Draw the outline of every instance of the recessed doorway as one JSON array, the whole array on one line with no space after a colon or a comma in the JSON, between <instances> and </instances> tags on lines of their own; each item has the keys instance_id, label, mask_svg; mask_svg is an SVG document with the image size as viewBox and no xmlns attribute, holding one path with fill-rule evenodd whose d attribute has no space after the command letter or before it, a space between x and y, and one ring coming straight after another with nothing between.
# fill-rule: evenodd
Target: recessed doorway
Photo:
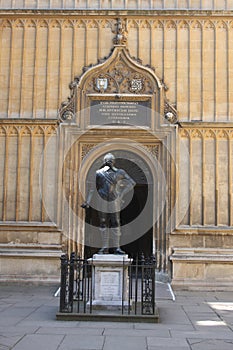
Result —
<instances>
[{"instance_id":1,"label":"recessed doorway","mask_svg":"<svg viewBox=\"0 0 233 350\"><path fill-rule=\"evenodd\" d=\"M153 252L153 197L148 193L153 194L153 185L152 176L149 168L145 161L140 157L132 152L121 150L111 152L116 156L116 167L123 169L133 178L136 183L133 194L128 194L129 198L126 197L127 206L120 212L121 220L121 247L128 255L135 258L142 253L146 256L150 256ZM101 244L101 240L100 233L98 239L96 236L99 225L98 211L92 207L86 211L85 240L85 245L84 254L87 259L98 251ZM101 167L103 156L101 156L93 163L88 173L87 178L88 183L95 181L95 171ZM137 232L134 232L135 228L135 224L131 224L139 217L141 218L137 222ZM91 233L91 227L94 227L93 233ZM145 228L145 222L146 224L146 231Z\"/></svg>"}]
</instances>

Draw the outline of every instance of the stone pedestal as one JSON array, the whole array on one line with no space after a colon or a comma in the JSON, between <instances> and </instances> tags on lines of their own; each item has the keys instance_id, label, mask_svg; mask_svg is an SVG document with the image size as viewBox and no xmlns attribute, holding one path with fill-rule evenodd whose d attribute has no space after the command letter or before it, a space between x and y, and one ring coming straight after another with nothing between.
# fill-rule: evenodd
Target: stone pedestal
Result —
<instances>
[{"instance_id":1,"label":"stone pedestal","mask_svg":"<svg viewBox=\"0 0 233 350\"><path fill-rule=\"evenodd\" d=\"M112 309L121 307L128 302L128 267L133 260L128 258L128 255L122 255L106 254L102 255L96 254L92 258L88 260L89 264L92 264L93 291L92 292L92 307L100 309Z\"/></svg>"}]
</instances>

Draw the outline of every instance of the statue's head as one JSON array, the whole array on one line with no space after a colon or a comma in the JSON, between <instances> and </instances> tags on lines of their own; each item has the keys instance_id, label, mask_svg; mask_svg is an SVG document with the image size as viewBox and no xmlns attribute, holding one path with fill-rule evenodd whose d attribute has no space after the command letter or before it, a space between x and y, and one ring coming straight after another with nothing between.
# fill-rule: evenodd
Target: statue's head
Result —
<instances>
[{"instance_id":1,"label":"statue's head","mask_svg":"<svg viewBox=\"0 0 233 350\"><path fill-rule=\"evenodd\" d=\"M105 155L104 158L104 164L110 166L114 165L115 163L115 158L113 154L109 153Z\"/></svg>"}]
</instances>

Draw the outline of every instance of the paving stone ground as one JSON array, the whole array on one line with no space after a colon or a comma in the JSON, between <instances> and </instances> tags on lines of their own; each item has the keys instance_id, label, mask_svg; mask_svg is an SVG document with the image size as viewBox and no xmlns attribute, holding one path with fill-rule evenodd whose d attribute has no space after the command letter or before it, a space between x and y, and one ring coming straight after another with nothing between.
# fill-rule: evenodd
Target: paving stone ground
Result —
<instances>
[{"instance_id":1,"label":"paving stone ground","mask_svg":"<svg viewBox=\"0 0 233 350\"><path fill-rule=\"evenodd\" d=\"M173 301L166 289L160 288L156 298L161 321L157 324L113 322L102 322L56 321L56 315L60 299L54 296L57 286L28 286L8 285L0 284L0 350L121 350L221 350L233 350L233 293L227 292L175 292L176 301Z\"/></svg>"}]
</instances>

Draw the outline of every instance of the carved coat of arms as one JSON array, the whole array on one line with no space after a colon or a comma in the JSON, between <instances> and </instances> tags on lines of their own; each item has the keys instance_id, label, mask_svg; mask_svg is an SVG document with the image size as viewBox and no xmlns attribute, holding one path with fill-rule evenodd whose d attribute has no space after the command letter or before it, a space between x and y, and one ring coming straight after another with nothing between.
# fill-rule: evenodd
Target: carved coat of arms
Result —
<instances>
[{"instance_id":1,"label":"carved coat of arms","mask_svg":"<svg viewBox=\"0 0 233 350\"><path fill-rule=\"evenodd\" d=\"M98 90L102 92L106 90L108 86L108 79L106 78L97 78L96 81L96 86Z\"/></svg>"},{"instance_id":2,"label":"carved coat of arms","mask_svg":"<svg viewBox=\"0 0 233 350\"><path fill-rule=\"evenodd\" d=\"M130 82L130 90L133 92L139 92L141 91L143 87L143 83L142 79L135 79L137 78L133 79Z\"/></svg>"}]
</instances>

